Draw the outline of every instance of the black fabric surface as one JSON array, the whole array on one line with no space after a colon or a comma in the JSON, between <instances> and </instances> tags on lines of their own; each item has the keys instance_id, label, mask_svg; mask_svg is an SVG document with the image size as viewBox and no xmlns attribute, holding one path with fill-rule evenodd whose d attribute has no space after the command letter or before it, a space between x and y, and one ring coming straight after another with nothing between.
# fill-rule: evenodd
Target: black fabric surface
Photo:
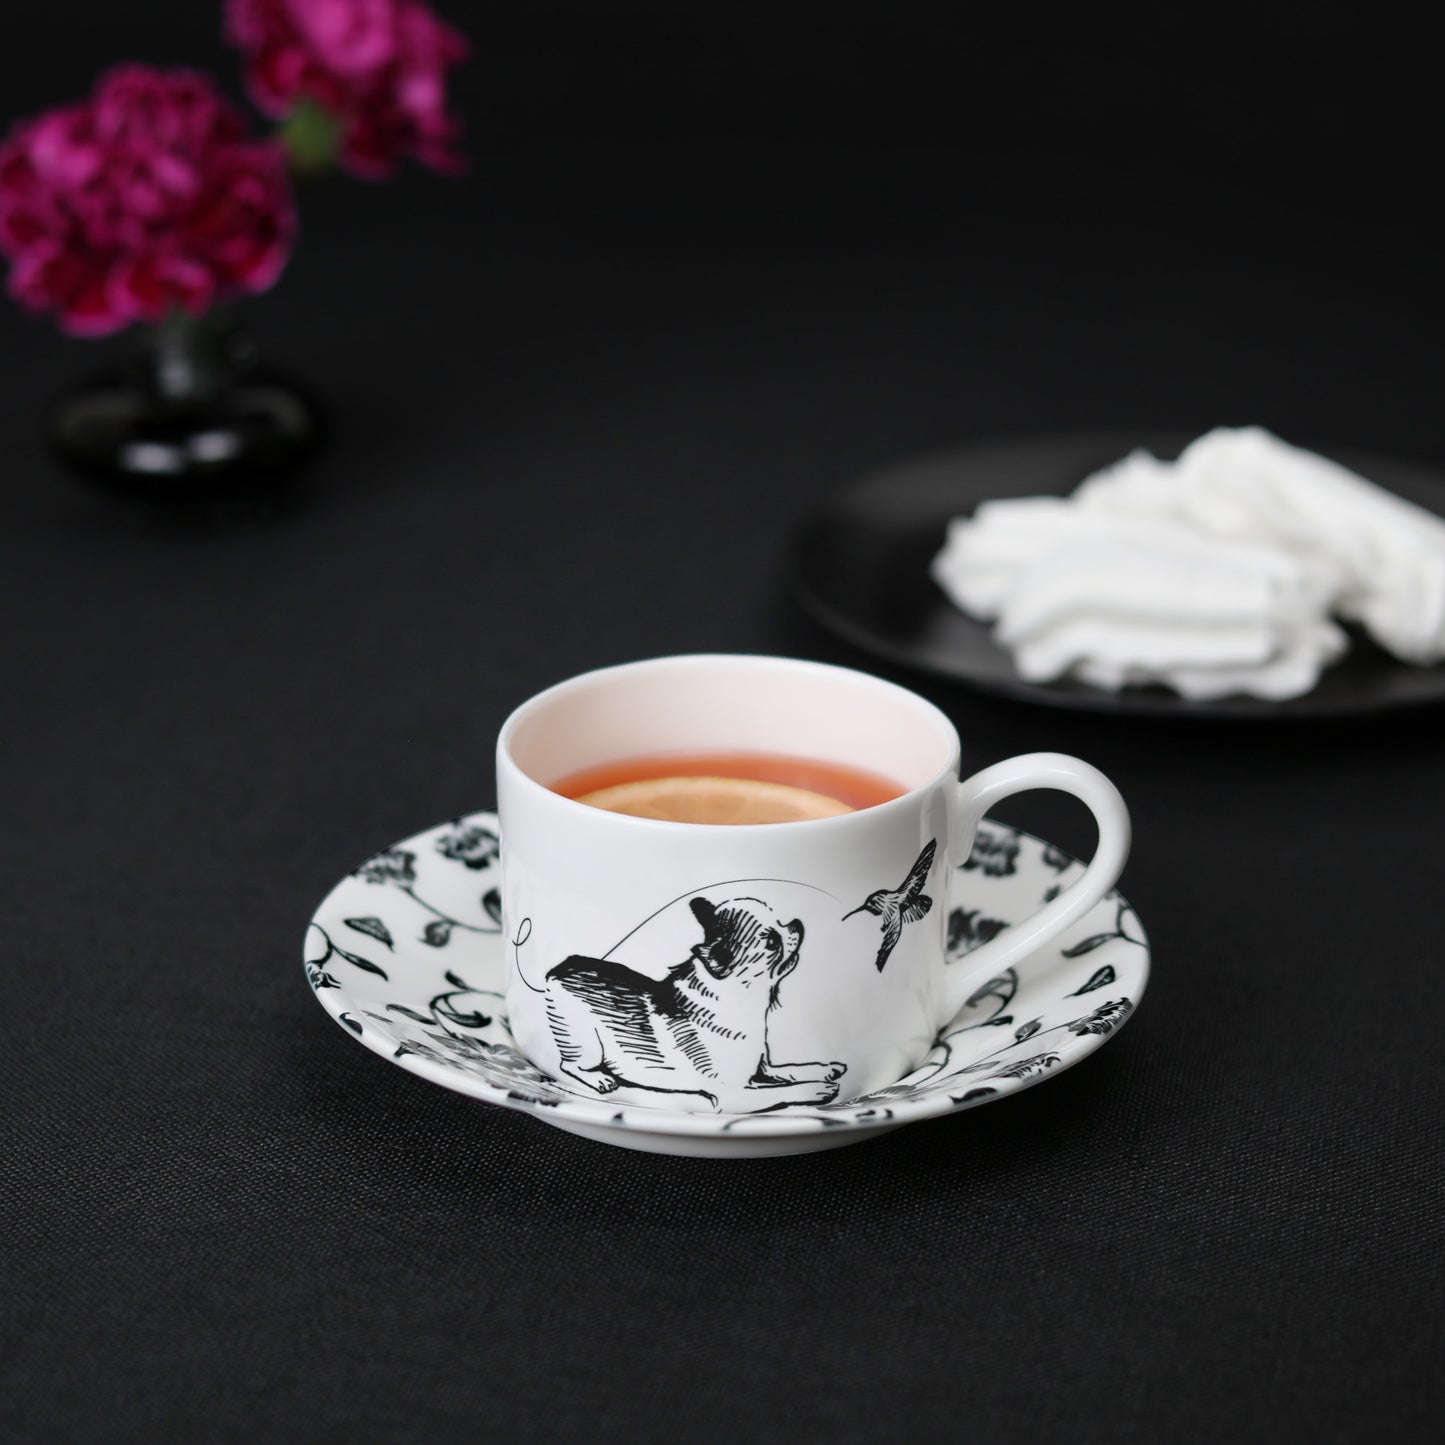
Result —
<instances>
[{"instance_id":1,"label":"black fabric surface","mask_svg":"<svg viewBox=\"0 0 1445 1445\"><path fill-rule=\"evenodd\" d=\"M0 922L0 1435L15 1441L302 1440L1366 1441L1430 1439L1442 1416L1445 1009L1439 847L1445 713L1310 728L1174 725L1037 711L906 676L958 721L970 767L1035 747L1075 751L1115 777L1134 810L1137 844L1122 885L1152 934L1156 972L1137 1019L1080 1067L1010 1100L826 1154L759 1162L669 1159L608 1148L430 1086L358 1048L309 998L299 946L313 904L370 850L492 798L490 748L505 712L537 688L592 665L676 651L757 650L872 665L801 618L782 587L788 529L836 484L895 457L970 440L1095 428L1253 423L1445 466L1439 241L1427 231L1439 128L1424 46L1379 7L1232 17L991 21L957 42L920 8L849 18L834 8L536 7L514 15L452 5L481 51L464 88L476 162L468 179L324 184L305 198L305 240L280 288L250 311L262 347L325 391L335 432L302 508L270 521L182 531L138 520L63 478L39 439L45 399L122 344L82 345L0 312ZM98 65L125 54L214 65L234 81L206 6L100 7L55 0L0 57L0 106L17 114L83 91ZM1033 795L1002 815L1078 852L1091 840L1076 804Z\"/></svg>"}]
</instances>

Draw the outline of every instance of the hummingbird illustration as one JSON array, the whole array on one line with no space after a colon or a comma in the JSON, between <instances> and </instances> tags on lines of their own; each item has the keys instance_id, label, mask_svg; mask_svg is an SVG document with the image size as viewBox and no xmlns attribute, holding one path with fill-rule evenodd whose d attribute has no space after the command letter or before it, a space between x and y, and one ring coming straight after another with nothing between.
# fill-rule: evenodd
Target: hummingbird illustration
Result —
<instances>
[{"instance_id":1,"label":"hummingbird illustration","mask_svg":"<svg viewBox=\"0 0 1445 1445\"><path fill-rule=\"evenodd\" d=\"M882 935L875 965L881 973L899 940L904 924L918 921L925 917L932 907L932 898L921 891L936 852L936 841L930 839L897 889L883 889L871 893L861 905L844 915L845 919L859 912L867 912L879 918L882 924Z\"/></svg>"}]
</instances>

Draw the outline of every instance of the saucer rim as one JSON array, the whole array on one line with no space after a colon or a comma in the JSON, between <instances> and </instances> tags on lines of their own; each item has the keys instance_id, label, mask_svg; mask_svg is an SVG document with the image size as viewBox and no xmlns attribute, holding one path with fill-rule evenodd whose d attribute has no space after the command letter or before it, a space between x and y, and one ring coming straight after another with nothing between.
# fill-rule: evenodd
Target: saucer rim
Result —
<instances>
[{"instance_id":1,"label":"saucer rim","mask_svg":"<svg viewBox=\"0 0 1445 1445\"><path fill-rule=\"evenodd\" d=\"M568 1131L586 1135L597 1128L609 1134L706 1139L716 1146L764 1144L789 1138L835 1139L884 1131L994 1103L1058 1076L1093 1054L1128 1025L1147 989L1152 967L1152 947L1142 920L1116 886L1099 903L1115 900L1129 906L1139 927L1138 983L1130 983L1129 1013L1107 1033L1079 1035L1068 1056L1041 1073L1015 1080L993 1080L992 1091L980 1097L953 1100L945 1090L916 1099L891 1099L854 1115L821 1118L816 1115L686 1111L630 1104L625 1107L581 1097L549 1074L546 1078L569 1097L550 1104L512 1096L502 1087L469 1074L462 1075L417 1053L395 1057L392 1042L370 1027L357 1032L355 1021L344 1018L347 989L311 990L327 1014L351 1040L389 1063L452 1092L541 1120ZM459 824L486 827L500 835L496 811L487 808L449 817L374 851L333 884L312 911L302 937L303 968L306 954L305 941L336 895L370 858L432 838L441 829ZM1052 848L1075 863L1071 854L1037 835L1010 825L996 824L1043 847ZM568 1130L565 1121L585 1126L582 1130Z\"/></svg>"}]
</instances>

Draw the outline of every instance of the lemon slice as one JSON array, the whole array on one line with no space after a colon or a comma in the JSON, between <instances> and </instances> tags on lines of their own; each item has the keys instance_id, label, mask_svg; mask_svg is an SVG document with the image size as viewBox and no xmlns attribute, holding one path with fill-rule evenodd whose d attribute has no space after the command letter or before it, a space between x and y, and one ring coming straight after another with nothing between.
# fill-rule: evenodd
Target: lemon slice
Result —
<instances>
[{"instance_id":1,"label":"lemon slice","mask_svg":"<svg viewBox=\"0 0 1445 1445\"><path fill-rule=\"evenodd\" d=\"M849 813L854 809L832 797L803 789L761 780L705 776L667 776L620 784L580 795L577 800L597 808L639 817L687 823L737 825L801 821Z\"/></svg>"}]
</instances>

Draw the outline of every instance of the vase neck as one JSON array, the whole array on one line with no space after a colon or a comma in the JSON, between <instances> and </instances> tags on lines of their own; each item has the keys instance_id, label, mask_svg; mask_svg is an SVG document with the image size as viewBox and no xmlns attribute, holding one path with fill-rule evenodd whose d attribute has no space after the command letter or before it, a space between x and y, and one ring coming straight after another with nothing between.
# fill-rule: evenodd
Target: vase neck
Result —
<instances>
[{"instance_id":1,"label":"vase neck","mask_svg":"<svg viewBox=\"0 0 1445 1445\"><path fill-rule=\"evenodd\" d=\"M243 335L230 319L213 312L197 318L178 313L148 331L146 353L152 387L159 397L178 404L207 401L227 389L245 367L248 348Z\"/></svg>"}]
</instances>

